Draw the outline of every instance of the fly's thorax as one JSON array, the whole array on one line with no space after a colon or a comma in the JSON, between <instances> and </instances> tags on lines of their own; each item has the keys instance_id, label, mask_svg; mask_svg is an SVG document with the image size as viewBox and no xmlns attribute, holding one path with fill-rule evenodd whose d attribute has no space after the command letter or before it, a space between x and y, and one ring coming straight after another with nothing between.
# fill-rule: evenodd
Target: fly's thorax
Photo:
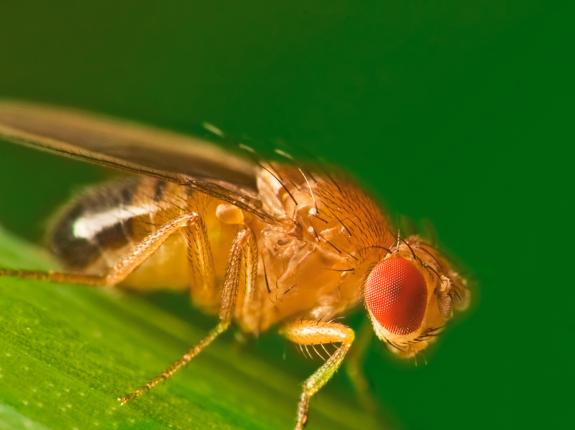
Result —
<instances>
[{"instance_id":1,"label":"fly's thorax","mask_svg":"<svg viewBox=\"0 0 575 430\"><path fill-rule=\"evenodd\" d=\"M351 259L358 258L364 250L374 246L387 247L393 244L395 235L386 212L368 195L349 178L340 174L317 173L299 167L273 164L269 169L261 169L258 174L257 182L262 204L265 210L282 220L292 229L294 234L306 241L315 243L326 250Z\"/></svg>"},{"instance_id":2,"label":"fly's thorax","mask_svg":"<svg viewBox=\"0 0 575 430\"><path fill-rule=\"evenodd\" d=\"M389 345L390 350L402 358L409 358L428 347L438 336L456 311L465 310L469 301L469 293L466 280L453 269L447 260L435 247L416 236L412 236L401 241L377 263L372 267L365 281L365 304L371 319L374 330L379 338Z\"/></svg>"},{"instance_id":3,"label":"fly's thorax","mask_svg":"<svg viewBox=\"0 0 575 430\"><path fill-rule=\"evenodd\" d=\"M365 250L379 244L385 247L394 241L389 222L385 215L370 198L350 182L305 171L296 167L273 165L273 169L263 170L258 174L258 186L264 209L285 222L263 228L260 237L260 246L265 274L277 313L274 318L279 319L295 314L320 319L331 318L354 306L361 301L364 259Z\"/></svg>"}]
</instances>

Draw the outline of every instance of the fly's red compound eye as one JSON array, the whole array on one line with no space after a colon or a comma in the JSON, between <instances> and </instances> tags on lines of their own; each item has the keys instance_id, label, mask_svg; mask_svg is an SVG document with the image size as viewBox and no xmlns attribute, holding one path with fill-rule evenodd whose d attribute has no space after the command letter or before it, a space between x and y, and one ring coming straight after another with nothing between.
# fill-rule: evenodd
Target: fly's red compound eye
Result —
<instances>
[{"instance_id":1,"label":"fly's red compound eye","mask_svg":"<svg viewBox=\"0 0 575 430\"><path fill-rule=\"evenodd\" d=\"M367 308L376 320L387 330L391 333L399 335L406 335L418 329L424 316L427 299L427 291L424 277L411 261L398 257L391 257L377 264L368 276L365 288L365 300Z\"/></svg>"}]
</instances>

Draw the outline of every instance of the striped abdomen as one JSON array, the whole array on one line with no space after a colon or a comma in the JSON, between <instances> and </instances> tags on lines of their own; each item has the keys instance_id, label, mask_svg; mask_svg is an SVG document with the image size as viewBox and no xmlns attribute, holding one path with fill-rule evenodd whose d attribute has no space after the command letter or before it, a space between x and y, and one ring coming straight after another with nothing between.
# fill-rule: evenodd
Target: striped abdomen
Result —
<instances>
[{"instance_id":1,"label":"striped abdomen","mask_svg":"<svg viewBox=\"0 0 575 430\"><path fill-rule=\"evenodd\" d=\"M129 178L92 188L80 195L61 211L54 224L49 237L50 246L53 252L65 266L74 271L100 273L110 267L143 237L154 230L164 219L177 215L185 210L185 196L181 196L181 188L156 179L142 178ZM180 204L175 204L175 199L181 199Z\"/></svg>"},{"instance_id":2,"label":"striped abdomen","mask_svg":"<svg viewBox=\"0 0 575 430\"><path fill-rule=\"evenodd\" d=\"M216 207L222 202L203 193L193 192L190 188L152 178L143 177L125 179L94 187L81 194L62 210L53 225L49 238L51 250L69 271L100 275L105 275L122 258L129 256L144 238L166 223L184 214L197 213L202 219L207 231L210 250L214 258L216 278L221 279L225 271L228 254L238 226L222 224L216 217ZM140 267L129 275L121 284L125 287L141 290L158 289L190 289L191 271L184 231L179 231L166 240Z\"/></svg>"}]
</instances>

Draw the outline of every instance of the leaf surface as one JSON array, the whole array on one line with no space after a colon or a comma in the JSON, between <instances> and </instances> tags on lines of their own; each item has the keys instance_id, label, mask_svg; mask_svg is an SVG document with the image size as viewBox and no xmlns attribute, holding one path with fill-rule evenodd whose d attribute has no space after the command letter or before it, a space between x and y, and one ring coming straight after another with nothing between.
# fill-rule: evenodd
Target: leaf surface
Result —
<instances>
[{"instance_id":1,"label":"leaf surface","mask_svg":"<svg viewBox=\"0 0 575 430\"><path fill-rule=\"evenodd\" d=\"M146 381L168 365L205 334L205 330L145 297L118 291L0 277L0 429L64 430L117 429L289 429L293 427L301 382L282 367L286 362L271 363L246 349L237 349L229 337L219 339L181 372L158 388L125 406L118 404L116 398ZM330 394L328 385L312 402L309 429L379 429L375 420L355 405L351 398L337 398ZM47 268L50 263L40 251L0 230L0 267Z\"/></svg>"}]
</instances>

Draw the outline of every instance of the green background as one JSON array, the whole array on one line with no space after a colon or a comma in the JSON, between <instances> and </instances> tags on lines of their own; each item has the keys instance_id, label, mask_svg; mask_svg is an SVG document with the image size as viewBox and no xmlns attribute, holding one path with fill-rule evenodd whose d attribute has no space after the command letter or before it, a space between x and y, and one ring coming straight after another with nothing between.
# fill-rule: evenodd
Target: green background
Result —
<instances>
[{"instance_id":1,"label":"green background","mask_svg":"<svg viewBox=\"0 0 575 430\"><path fill-rule=\"evenodd\" d=\"M369 350L366 365L369 381L382 408L404 428L566 428L573 425L573 313L572 210L574 122L573 9L556 2L520 0L354 2L350 1L280 2L180 2L130 1L2 2L0 9L0 96L71 105L187 132L206 120L238 137L247 136L262 148L279 141L300 146L352 172L394 215L428 221L436 229L442 245L460 261L474 284L472 309L450 326L428 357L426 366L397 362L377 343ZM0 215L1 225L27 239L38 240L48 213L77 189L104 176L98 169L0 142ZM282 341L270 335L258 343L248 343L245 354L258 356L280 372L303 379L314 366L293 354L284 362ZM326 396L344 396L350 384L342 372L326 389ZM171 307L162 297L149 306ZM0 353L0 367L6 371L7 361Z\"/></svg>"}]
</instances>

